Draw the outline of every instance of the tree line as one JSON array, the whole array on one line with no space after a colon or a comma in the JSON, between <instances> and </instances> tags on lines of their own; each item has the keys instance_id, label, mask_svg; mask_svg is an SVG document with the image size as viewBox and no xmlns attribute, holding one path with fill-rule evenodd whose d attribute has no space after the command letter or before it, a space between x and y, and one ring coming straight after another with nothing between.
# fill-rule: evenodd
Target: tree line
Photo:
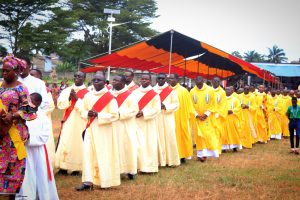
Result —
<instances>
[{"instance_id":1,"label":"tree line","mask_svg":"<svg viewBox=\"0 0 300 200\"><path fill-rule=\"evenodd\" d=\"M156 17L157 6L155 0L56 0L0 0L0 39L7 41L14 54L31 55L37 54L50 55L50 53L57 53L64 61L76 66L78 65L79 61L85 58L108 51L109 32L107 19L108 15L103 12L104 8L120 9L120 15L115 15L116 23L127 23L113 28L113 37L112 50L127 45L140 40L148 38L158 33L150 28L151 20ZM0 53L4 55L7 51L4 47L0 47Z\"/></svg>"},{"instance_id":2,"label":"tree line","mask_svg":"<svg viewBox=\"0 0 300 200\"><path fill-rule=\"evenodd\" d=\"M272 63L283 63L287 62L288 58L287 58L285 53L283 49L280 48L276 45L275 44L272 48L268 48L268 54L266 55L261 54L253 50L245 52L244 55L240 55L242 54L238 51L235 51L231 53L232 55L237 57L243 59L248 62L253 62Z\"/></svg>"}]
</instances>

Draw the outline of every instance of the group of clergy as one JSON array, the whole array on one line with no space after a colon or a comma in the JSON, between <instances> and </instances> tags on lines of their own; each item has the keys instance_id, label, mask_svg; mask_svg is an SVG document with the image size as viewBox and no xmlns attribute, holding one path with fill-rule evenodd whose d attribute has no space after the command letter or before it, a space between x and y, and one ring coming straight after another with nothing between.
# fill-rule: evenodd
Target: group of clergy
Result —
<instances>
[{"instance_id":1,"label":"group of clergy","mask_svg":"<svg viewBox=\"0 0 300 200\"><path fill-rule=\"evenodd\" d=\"M266 143L271 139L281 139L281 136L289 136L288 126L289 120L286 114L287 109L291 104L291 99L286 89L279 95L275 89L266 94L264 86L260 85L257 91L252 91L250 87L246 86L236 94L233 87L226 87L225 91L220 85L220 79L216 77L212 80L212 86L206 85L204 78L199 76L195 80L195 87L189 91L179 83L180 79L177 74L172 74L168 77L164 73L157 74L156 85L152 87L151 74L142 74L140 80L140 87L134 81L134 72L127 70L124 75L113 76L112 85L106 85L105 77L102 72L97 72L92 79L92 85L88 87L84 86L85 75L82 71L74 74L74 84L62 91L57 101L58 108L65 110L60 133L55 154L55 168L59 170L58 173L65 174L71 173L77 175L82 170L82 180L83 184L76 188L77 191L92 190L94 184L103 188L121 185L121 174L127 175L129 179L134 179L138 172L145 173L157 173L160 167L169 166L169 167L178 166L193 157L193 142L196 147L196 155L198 160L203 162L209 157L218 157L221 153L229 150L236 151L244 147L250 149L254 143Z\"/></svg>"}]
</instances>

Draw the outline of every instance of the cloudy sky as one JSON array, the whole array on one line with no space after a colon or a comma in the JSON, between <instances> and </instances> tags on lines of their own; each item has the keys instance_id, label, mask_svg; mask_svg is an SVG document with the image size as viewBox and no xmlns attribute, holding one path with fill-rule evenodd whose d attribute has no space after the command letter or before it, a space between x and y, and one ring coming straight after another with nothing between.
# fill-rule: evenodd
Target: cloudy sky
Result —
<instances>
[{"instance_id":1,"label":"cloudy sky","mask_svg":"<svg viewBox=\"0 0 300 200\"><path fill-rule=\"evenodd\" d=\"M278 46L284 50L289 62L293 60L299 60L300 56L300 0L157 0L158 12L159 17L153 21L152 27L161 32L167 31L173 29L196 39L207 43L225 51L230 53L236 50L243 53L249 50L255 50L263 55L268 53L267 47Z\"/></svg>"}]
</instances>

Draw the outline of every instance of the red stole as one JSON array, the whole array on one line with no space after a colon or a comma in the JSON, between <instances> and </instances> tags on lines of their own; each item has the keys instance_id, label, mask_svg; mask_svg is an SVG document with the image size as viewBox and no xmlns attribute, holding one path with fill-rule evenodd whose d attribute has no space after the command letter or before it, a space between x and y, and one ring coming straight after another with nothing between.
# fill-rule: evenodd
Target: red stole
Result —
<instances>
[{"instance_id":1,"label":"red stole","mask_svg":"<svg viewBox=\"0 0 300 200\"><path fill-rule=\"evenodd\" d=\"M128 89L131 93L132 92L138 88L139 88L139 86L135 84L134 86Z\"/></svg>"},{"instance_id":2,"label":"red stole","mask_svg":"<svg viewBox=\"0 0 300 200\"><path fill-rule=\"evenodd\" d=\"M118 105L119 109L120 107L127 98L131 93L129 90L126 90L126 91L118 95L116 98Z\"/></svg>"},{"instance_id":3,"label":"red stole","mask_svg":"<svg viewBox=\"0 0 300 200\"><path fill-rule=\"evenodd\" d=\"M139 101L138 104L140 112L154 97L158 94L152 89L146 93Z\"/></svg>"},{"instance_id":4,"label":"red stole","mask_svg":"<svg viewBox=\"0 0 300 200\"><path fill-rule=\"evenodd\" d=\"M46 159L46 165L47 169L48 179L50 181L52 181L52 172L50 171L52 171L50 167L50 161L49 160L47 148L45 144L43 145Z\"/></svg>"},{"instance_id":5,"label":"red stole","mask_svg":"<svg viewBox=\"0 0 300 200\"><path fill-rule=\"evenodd\" d=\"M93 110L98 113L102 111L110 102L114 97L109 91L107 92L99 98L93 106L92 110ZM94 121L95 117L91 117L93 118L89 118L86 128L88 128L93 121Z\"/></svg>"},{"instance_id":6,"label":"red stole","mask_svg":"<svg viewBox=\"0 0 300 200\"><path fill-rule=\"evenodd\" d=\"M161 100L161 104L166 98L166 97L174 90L170 87L168 86L162 90L159 95Z\"/></svg>"},{"instance_id":7,"label":"red stole","mask_svg":"<svg viewBox=\"0 0 300 200\"><path fill-rule=\"evenodd\" d=\"M64 114L63 121L64 123L67 120L74 108L76 103L76 102L77 101L72 99L71 101L71 105L67 108ZM76 94L78 98L83 99L85 95L89 92L87 88L86 88L79 90Z\"/></svg>"}]
</instances>

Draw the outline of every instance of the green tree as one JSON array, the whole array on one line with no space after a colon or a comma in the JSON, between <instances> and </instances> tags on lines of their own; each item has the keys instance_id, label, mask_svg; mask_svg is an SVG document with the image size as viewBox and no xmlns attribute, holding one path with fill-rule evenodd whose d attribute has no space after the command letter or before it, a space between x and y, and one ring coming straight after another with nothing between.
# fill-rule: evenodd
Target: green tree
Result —
<instances>
[{"instance_id":1,"label":"green tree","mask_svg":"<svg viewBox=\"0 0 300 200\"><path fill-rule=\"evenodd\" d=\"M0 25L4 31L0 34L0 38L8 40L13 53L19 52L20 34L22 28L27 25L28 22L37 25L41 23L46 20L51 13L51 11L57 4L58 0L34 0L36 1L28 0L0 0Z\"/></svg>"},{"instance_id":2,"label":"green tree","mask_svg":"<svg viewBox=\"0 0 300 200\"><path fill-rule=\"evenodd\" d=\"M245 61L250 62L265 62L264 55L262 55L257 52L253 50L251 51L249 51L245 52L243 57Z\"/></svg>"},{"instance_id":3,"label":"green tree","mask_svg":"<svg viewBox=\"0 0 300 200\"><path fill-rule=\"evenodd\" d=\"M287 61L287 57L284 56L286 55L284 51L284 50L280 48L276 45L275 44L272 48L268 48L269 54L267 55L268 59L267 61L273 63L280 63L285 62Z\"/></svg>"},{"instance_id":4,"label":"green tree","mask_svg":"<svg viewBox=\"0 0 300 200\"><path fill-rule=\"evenodd\" d=\"M230 54L234 56L242 59L243 58L239 51L234 51Z\"/></svg>"},{"instance_id":5,"label":"green tree","mask_svg":"<svg viewBox=\"0 0 300 200\"><path fill-rule=\"evenodd\" d=\"M74 18L76 19L76 24L77 30L83 33L83 41L88 45L90 50L86 55L89 56L109 51L108 50L108 44L109 36L107 19L108 15L103 13L104 8L108 8L119 9L122 14L113 16L117 19L115 23L127 23L122 25L113 27L112 42L112 49L114 49L147 38L156 34L157 32L150 28L151 19L156 17L155 13L157 9L156 2L153 0L104 0L100 1L96 0L69 0L69 4L72 9Z\"/></svg>"}]
</instances>

